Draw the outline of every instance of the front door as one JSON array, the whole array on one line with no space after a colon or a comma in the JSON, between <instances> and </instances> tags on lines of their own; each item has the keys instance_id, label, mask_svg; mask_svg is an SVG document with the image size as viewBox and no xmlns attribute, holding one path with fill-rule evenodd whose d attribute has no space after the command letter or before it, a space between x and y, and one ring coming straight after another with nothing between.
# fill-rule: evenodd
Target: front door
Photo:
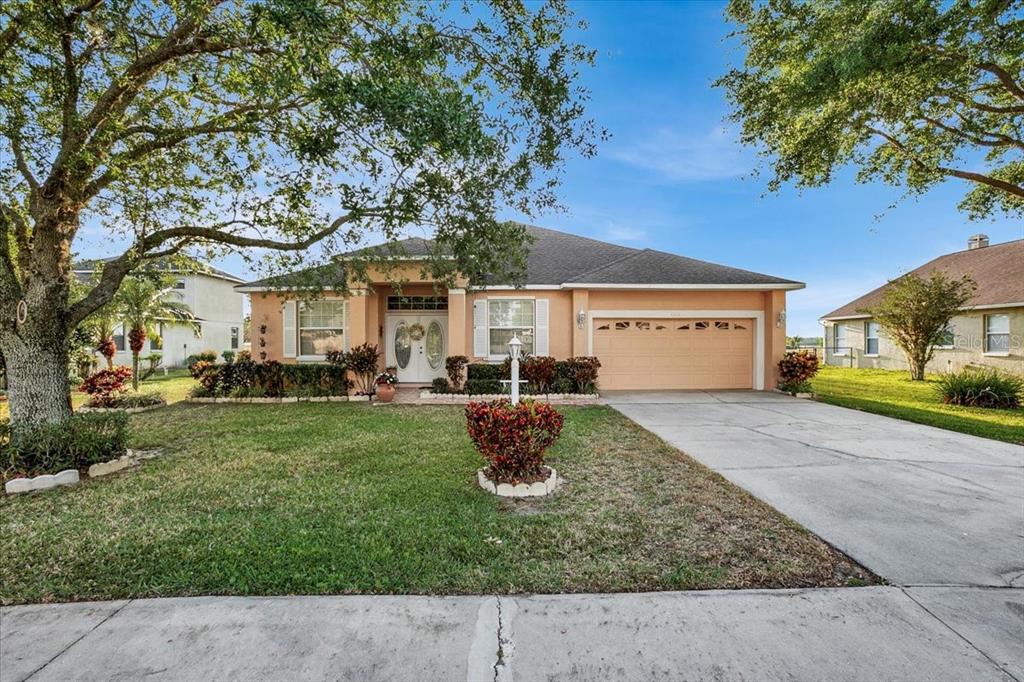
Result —
<instances>
[{"instance_id":1,"label":"front door","mask_svg":"<svg viewBox=\"0 0 1024 682\"><path fill-rule=\"evenodd\" d=\"M409 383L430 383L434 378L445 376L445 359L447 355L448 333L446 314L399 313L390 313L386 319L385 341L387 366L397 368L398 382Z\"/></svg>"}]
</instances>

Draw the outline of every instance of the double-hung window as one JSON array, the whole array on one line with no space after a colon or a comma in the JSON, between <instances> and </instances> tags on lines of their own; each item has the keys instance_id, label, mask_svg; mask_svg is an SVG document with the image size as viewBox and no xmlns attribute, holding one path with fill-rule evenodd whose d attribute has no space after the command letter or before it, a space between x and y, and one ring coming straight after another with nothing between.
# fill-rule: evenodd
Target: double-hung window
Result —
<instances>
[{"instance_id":1,"label":"double-hung window","mask_svg":"<svg viewBox=\"0 0 1024 682\"><path fill-rule=\"evenodd\" d=\"M522 343L522 353L527 354L534 354L535 318L535 301L531 299L522 299L503 298L488 300L488 333L489 353L492 358L508 355L508 344L514 335L518 337Z\"/></svg>"},{"instance_id":2,"label":"double-hung window","mask_svg":"<svg viewBox=\"0 0 1024 682\"><path fill-rule=\"evenodd\" d=\"M234 350L239 348L239 327L230 327L230 349Z\"/></svg>"},{"instance_id":3,"label":"double-hung window","mask_svg":"<svg viewBox=\"0 0 1024 682\"><path fill-rule=\"evenodd\" d=\"M116 351L120 351L122 352L126 350L126 340L125 329L123 325L117 325L114 329L113 339L115 344Z\"/></svg>"},{"instance_id":4,"label":"double-hung window","mask_svg":"<svg viewBox=\"0 0 1024 682\"><path fill-rule=\"evenodd\" d=\"M953 324L950 323L943 329L936 345L936 348L950 349L954 347L955 341L955 336Z\"/></svg>"},{"instance_id":5,"label":"double-hung window","mask_svg":"<svg viewBox=\"0 0 1024 682\"><path fill-rule=\"evenodd\" d=\"M1008 353L1010 348L1010 338L1009 315L1005 314L985 315L985 352L990 353Z\"/></svg>"},{"instance_id":6,"label":"double-hung window","mask_svg":"<svg viewBox=\"0 0 1024 682\"><path fill-rule=\"evenodd\" d=\"M339 300L300 301L298 308L299 356L324 356L329 350L344 350L344 321L345 315L344 302Z\"/></svg>"},{"instance_id":7,"label":"double-hung window","mask_svg":"<svg viewBox=\"0 0 1024 682\"><path fill-rule=\"evenodd\" d=\"M846 327L844 322L838 322L833 325L833 353L838 354L846 354L849 350L847 344Z\"/></svg>"},{"instance_id":8,"label":"double-hung window","mask_svg":"<svg viewBox=\"0 0 1024 682\"><path fill-rule=\"evenodd\" d=\"M879 349L879 326L877 322L868 320L865 324L865 355L878 355Z\"/></svg>"}]
</instances>

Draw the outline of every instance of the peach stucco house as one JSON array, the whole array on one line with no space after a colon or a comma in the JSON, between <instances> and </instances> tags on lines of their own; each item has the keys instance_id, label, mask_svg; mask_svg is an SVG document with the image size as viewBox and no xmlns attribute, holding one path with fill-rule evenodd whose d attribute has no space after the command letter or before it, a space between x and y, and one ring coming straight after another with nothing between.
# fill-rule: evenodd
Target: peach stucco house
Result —
<instances>
[{"instance_id":1,"label":"peach stucco house","mask_svg":"<svg viewBox=\"0 0 1024 682\"><path fill-rule=\"evenodd\" d=\"M503 360L513 333L523 341L526 353L562 358L595 355L601 360L600 389L771 389L776 385L775 365L785 352L785 292L804 287L802 283L647 249L634 249L548 229L528 227L533 238L523 287L461 281L451 288L424 279L415 260L429 252L430 242L411 238L397 244L410 262L400 269L405 282L399 296L389 283L396 274L351 286L348 297L323 292L316 299L303 296L301 288L289 288L287 276L240 284L237 289L251 296L253 353L284 362L321 361L329 348L349 348L368 341L382 348L386 365L397 367L400 382L421 385L445 374L444 358L460 354L481 362Z\"/></svg>"}]
</instances>

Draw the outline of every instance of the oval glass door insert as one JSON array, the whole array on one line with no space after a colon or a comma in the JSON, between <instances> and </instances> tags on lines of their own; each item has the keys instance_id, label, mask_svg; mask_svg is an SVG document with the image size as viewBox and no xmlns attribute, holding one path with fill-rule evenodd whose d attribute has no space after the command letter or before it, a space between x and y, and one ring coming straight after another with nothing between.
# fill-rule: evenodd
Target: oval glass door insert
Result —
<instances>
[{"instance_id":1,"label":"oval glass door insert","mask_svg":"<svg viewBox=\"0 0 1024 682\"><path fill-rule=\"evenodd\" d=\"M404 369L408 367L411 357L411 337L405 321L399 323L395 330L394 347L397 365L400 369Z\"/></svg>"},{"instance_id":2,"label":"oval glass door insert","mask_svg":"<svg viewBox=\"0 0 1024 682\"><path fill-rule=\"evenodd\" d=\"M444 357L444 344L443 333L440 324L436 321L432 321L429 326L425 338L425 349L428 363L431 369L437 370L440 367Z\"/></svg>"}]
</instances>

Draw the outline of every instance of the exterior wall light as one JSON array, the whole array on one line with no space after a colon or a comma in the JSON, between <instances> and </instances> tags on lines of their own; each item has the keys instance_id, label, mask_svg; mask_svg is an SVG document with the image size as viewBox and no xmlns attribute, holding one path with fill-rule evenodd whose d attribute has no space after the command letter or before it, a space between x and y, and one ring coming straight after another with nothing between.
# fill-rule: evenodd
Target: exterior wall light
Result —
<instances>
[{"instance_id":1,"label":"exterior wall light","mask_svg":"<svg viewBox=\"0 0 1024 682\"><path fill-rule=\"evenodd\" d=\"M581 330L584 329L586 321L586 313L582 306L576 316L577 327Z\"/></svg>"},{"instance_id":2,"label":"exterior wall light","mask_svg":"<svg viewBox=\"0 0 1024 682\"><path fill-rule=\"evenodd\" d=\"M783 310L778 312L776 326L781 328L785 324L786 318L786 312L787 311Z\"/></svg>"}]
</instances>

